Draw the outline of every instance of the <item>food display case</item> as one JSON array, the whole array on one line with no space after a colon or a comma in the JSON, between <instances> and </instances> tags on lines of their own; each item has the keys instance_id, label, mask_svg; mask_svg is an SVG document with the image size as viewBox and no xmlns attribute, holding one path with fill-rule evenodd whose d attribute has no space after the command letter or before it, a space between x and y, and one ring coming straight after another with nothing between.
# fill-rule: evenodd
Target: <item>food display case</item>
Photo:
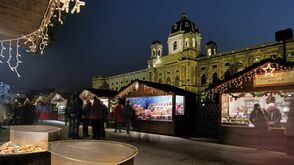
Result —
<instances>
[{"instance_id":1,"label":"food display case","mask_svg":"<svg viewBox=\"0 0 294 165\"><path fill-rule=\"evenodd\" d=\"M80 164L87 165L134 165L134 158L138 153L138 149L131 145L123 143L110 141L100 140L87 140L89 141L81 140L67 140L63 141L59 141L51 142L50 141L48 150L51 152L51 164L54 165L82 165Z\"/></svg>"},{"instance_id":2,"label":"food display case","mask_svg":"<svg viewBox=\"0 0 294 165\"><path fill-rule=\"evenodd\" d=\"M45 165L50 165L50 154L47 150L49 141L60 140L60 134L61 128L56 127L52 126L40 125L21 125L17 126L10 126L10 141L4 144L0 145L0 164L10 165L19 164L24 164Z\"/></svg>"}]
</instances>

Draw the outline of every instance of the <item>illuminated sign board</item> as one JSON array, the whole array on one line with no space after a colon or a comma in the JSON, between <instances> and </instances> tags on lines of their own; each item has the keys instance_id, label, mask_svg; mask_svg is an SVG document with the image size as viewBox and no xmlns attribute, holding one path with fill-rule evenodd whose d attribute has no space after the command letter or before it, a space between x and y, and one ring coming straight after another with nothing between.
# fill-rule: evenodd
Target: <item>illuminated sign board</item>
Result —
<instances>
[{"instance_id":1,"label":"illuminated sign board","mask_svg":"<svg viewBox=\"0 0 294 165\"><path fill-rule=\"evenodd\" d=\"M253 87L259 87L272 86L283 85L287 85L294 84L294 71L288 71L286 72L276 72L272 74L269 74L255 75L253 85Z\"/></svg>"}]
</instances>

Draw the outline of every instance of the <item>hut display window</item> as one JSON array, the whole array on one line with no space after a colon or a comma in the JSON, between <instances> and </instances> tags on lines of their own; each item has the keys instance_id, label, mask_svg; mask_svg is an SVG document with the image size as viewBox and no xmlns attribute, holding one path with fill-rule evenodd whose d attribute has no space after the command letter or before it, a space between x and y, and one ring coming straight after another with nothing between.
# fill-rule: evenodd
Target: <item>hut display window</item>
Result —
<instances>
[{"instance_id":1,"label":"hut display window","mask_svg":"<svg viewBox=\"0 0 294 165\"><path fill-rule=\"evenodd\" d=\"M289 107L290 101L294 99L294 91L279 91L275 92L262 92L240 93L230 93L221 95L222 105L221 109L222 111L222 125L241 125L246 126L253 127L252 123L249 122L249 118L251 113L253 109L254 104L258 103L264 110L268 112L267 117L270 121L272 117L272 111L270 106L275 106L276 110L280 111L281 117L279 123L271 126L272 127L285 127L287 120L287 115L289 111Z\"/></svg>"},{"instance_id":2,"label":"hut display window","mask_svg":"<svg viewBox=\"0 0 294 165\"><path fill-rule=\"evenodd\" d=\"M142 120L161 121L166 121L171 122L172 120L172 95L168 95L166 96L153 96L139 97L127 98L135 111L137 119L138 120Z\"/></svg>"},{"instance_id":3,"label":"hut display window","mask_svg":"<svg viewBox=\"0 0 294 165\"><path fill-rule=\"evenodd\" d=\"M184 96L182 96L176 95L176 100L175 111L175 115L184 115Z\"/></svg>"}]
</instances>

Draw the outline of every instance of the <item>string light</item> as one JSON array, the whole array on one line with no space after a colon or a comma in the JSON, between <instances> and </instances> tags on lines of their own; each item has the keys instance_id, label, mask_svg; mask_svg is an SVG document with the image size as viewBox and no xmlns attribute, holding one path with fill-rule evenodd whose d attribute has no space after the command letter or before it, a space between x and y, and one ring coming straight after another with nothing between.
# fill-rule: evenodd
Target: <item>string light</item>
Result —
<instances>
[{"instance_id":1,"label":"string light","mask_svg":"<svg viewBox=\"0 0 294 165\"><path fill-rule=\"evenodd\" d=\"M85 6L85 2L78 0L76 0L76 1L75 5L71 11L72 14L76 12L76 13L80 13L80 8L81 6Z\"/></svg>"},{"instance_id":2,"label":"string light","mask_svg":"<svg viewBox=\"0 0 294 165\"><path fill-rule=\"evenodd\" d=\"M213 88L206 91L205 93L210 99L214 98L214 95L218 93L222 94L223 93L224 93L229 90L227 89L234 88L241 88L241 90L244 86L244 82L248 81L252 82L254 78L255 75L259 74L263 74L263 70L265 76L273 76L274 71L290 71L290 77L294 76L294 67L283 67L278 64L273 65L276 67L272 67L271 63L266 63L266 64L245 73L239 76L221 84Z\"/></svg>"},{"instance_id":3,"label":"string light","mask_svg":"<svg viewBox=\"0 0 294 165\"><path fill-rule=\"evenodd\" d=\"M3 44L3 41L1 41L1 50L0 57L4 59L5 58L3 54L3 51L6 49ZM1 61L0 59L0 63L4 63Z\"/></svg>"},{"instance_id":4,"label":"string light","mask_svg":"<svg viewBox=\"0 0 294 165\"><path fill-rule=\"evenodd\" d=\"M49 40L48 31L48 26L53 26L52 22L50 21L52 17L56 17L57 16L53 14L57 9L58 13L58 21L61 25L63 22L61 18L62 14L61 11L65 11L67 13L69 12L70 2L74 2L75 1L75 4L71 11L71 13L75 13L74 12L78 13L80 12L80 8L81 6L85 6L85 2L80 0L50 0L48 4L48 6L44 15L41 23L38 29L29 34L25 35L20 36L22 37L12 39L4 40L0 40L1 45L0 58L0 63L3 63L1 59L5 59L5 55L4 53L6 49L4 46L4 43L9 43L8 55L8 59L6 62L11 70L12 71L16 73L19 78L21 76L20 75L18 71L18 67L22 62L20 59L21 55L19 53L19 41L23 41L24 45L27 47L26 52L35 52L40 51L41 54L43 54L44 50L48 45ZM16 65L12 67L11 63L12 61L12 42L15 43L16 41L16 56L15 54Z\"/></svg>"}]
</instances>

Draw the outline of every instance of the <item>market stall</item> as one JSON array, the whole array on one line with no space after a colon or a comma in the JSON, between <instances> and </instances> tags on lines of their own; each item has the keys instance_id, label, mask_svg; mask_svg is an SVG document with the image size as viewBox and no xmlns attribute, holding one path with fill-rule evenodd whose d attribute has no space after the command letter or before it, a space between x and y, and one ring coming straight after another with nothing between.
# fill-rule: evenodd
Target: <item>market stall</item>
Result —
<instances>
[{"instance_id":1,"label":"market stall","mask_svg":"<svg viewBox=\"0 0 294 165\"><path fill-rule=\"evenodd\" d=\"M195 94L179 88L169 85L145 81L137 80L127 86L119 92L118 96L126 98L126 101L128 101L135 111L136 119L134 125L134 130L144 132L172 135L178 135L178 136L186 134L193 132L193 121L196 109L196 96Z\"/></svg>"},{"instance_id":2,"label":"market stall","mask_svg":"<svg viewBox=\"0 0 294 165\"><path fill-rule=\"evenodd\" d=\"M100 89L87 88L82 90L79 93L79 97L83 100L83 104L86 104L86 101L89 100L93 103L93 98L96 97L107 107L109 112L108 114L110 114L112 110L113 104L112 105L112 100L115 96L117 93L117 91L108 90ZM108 127L113 125L113 120L110 116L108 121L107 119L107 121L106 126Z\"/></svg>"},{"instance_id":3,"label":"market stall","mask_svg":"<svg viewBox=\"0 0 294 165\"><path fill-rule=\"evenodd\" d=\"M249 120L255 105L259 105L264 115L268 122L269 128L269 132L264 137L265 144L277 150L284 150L285 140L285 129L287 122L290 102L294 99L294 67L293 63L289 63L278 60L265 60L253 65L234 75L229 80L224 80L218 84L210 88L206 92L208 97L212 98L216 96L219 96L221 115L220 121L222 124L222 141L225 143L248 146L254 146L256 141L253 130L254 126L252 122Z\"/></svg>"},{"instance_id":4,"label":"market stall","mask_svg":"<svg viewBox=\"0 0 294 165\"><path fill-rule=\"evenodd\" d=\"M65 111L68 101L68 100L70 96L70 94L60 93L58 92L54 94L50 102L51 106L52 104L51 118L51 119L55 119L63 121L65 120Z\"/></svg>"},{"instance_id":5,"label":"market stall","mask_svg":"<svg viewBox=\"0 0 294 165\"><path fill-rule=\"evenodd\" d=\"M84 89L79 92L79 96L83 101L84 105L88 99L89 100L92 102L93 102L93 98L96 97L103 102L104 105L109 108L110 106L110 99L114 97L117 93L118 92L110 90L96 89L91 88L88 88Z\"/></svg>"}]
</instances>

